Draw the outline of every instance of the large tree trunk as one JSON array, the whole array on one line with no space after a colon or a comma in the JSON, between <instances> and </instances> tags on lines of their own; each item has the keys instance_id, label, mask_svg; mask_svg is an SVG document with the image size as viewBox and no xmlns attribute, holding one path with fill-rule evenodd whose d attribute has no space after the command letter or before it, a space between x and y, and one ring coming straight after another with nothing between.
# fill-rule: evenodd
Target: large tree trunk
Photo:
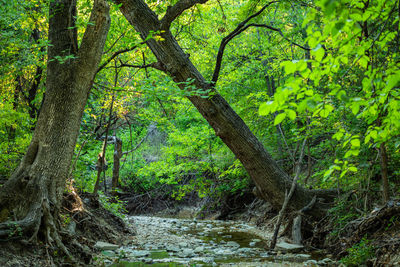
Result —
<instances>
[{"instance_id":1,"label":"large tree trunk","mask_svg":"<svg viewBox=\"0 0 400 267\"><path fill-rule=\"evenodd\" d=\"M62 196L80 127L81 119L83 112L103 50L110 22L109 7L105 0L95 0L90 20L78 51L74 19L76 12L76 0L55 0L50 2L49 40L51 44L48 49L46 95L30 145L21 163L11 177L1 189L0 194L0 211L2 215L0 226L0 237L31 236L34 240L40 232L47 243L56 242L58 246L66 251L60 239L58 219Z\"/></svg>"},{"instance_id":2,"label":"large tree trunk","mask_svg":"<svg viewBox=\"0 0 400 267\"><path fill-rule=\"evenodd\" d=\"M285 191L290 189L292 179L283 171L279 167L248 127L221 95L217 93L213 87L194 66L172 35L169 29L169 23L183 11L181 6L176 5L176 8L168 8L166 17L161 20L158 19L156 14L149 8L143 0L116 0L117 4L122 4L120 10L129 22L141 35L144 40L152 32L161 32L162 41L151 39L146 42L164 71L170 75L182 90L188 90L185 84L190 80L199 89L213 92L206 98L196 95L189 96L188 98L213 128L215 132L231 150L241 162L253 180L261 196L279 210L285 198ZM299 210L311 202L314 195L322 196L327 194L321 191L310 191L298 185L289 205L291 209ZM324 213L326 207L319 202L312 211L313 215L320 216ZM177 1L184 6L191 1ZM195 0L191 3L207 2L200 0Z\"/></svg>"}]
</instances>

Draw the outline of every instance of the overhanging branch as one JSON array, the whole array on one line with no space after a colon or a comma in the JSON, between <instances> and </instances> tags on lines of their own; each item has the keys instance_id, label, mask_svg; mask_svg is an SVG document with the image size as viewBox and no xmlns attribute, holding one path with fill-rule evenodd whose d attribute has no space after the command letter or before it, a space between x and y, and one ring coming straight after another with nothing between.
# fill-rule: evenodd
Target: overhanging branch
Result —
<instances>
[{"instance_id":1,"label":"overhanging branch","mask_svg":"<svg viewBox=\"0 0 400 267\"><path fill-rule=\"evenodd\" d=\"M278 32L282 37L283 38L287 41L296 46L302 49L309 51L311 50L310 48L306 47L295 42L291 41L286 37L284 35L282 31L278 28L273 27L268 25L262 24L250 24L247 26L259 27L266 28L270 30Z\"/></svg>"},{"instance_id":2,"label":"overhanging branch","mask_svg":"<svg viewBox=\"0 0 400 267\"><path fill-rule=\"evenodd\" d=\"M168 30L172 22L186 10L192 7L196 4L202 4L207 2L209 0L180 0L173 6L168 6L166 13L160 22L161 22L161 30Z\"/></svg>"},{"instance_id":3,"label":"overhanging branch","mask_svg":"<svg viewBox=\"0 0 400 267\"><path fill-rule=\"evenodd\" d=\"M292 44L305 50L310 50L310 48L303 46L292 41L285 37L281 29L277 28L264 24L255 24L257 23L245 24L253 18L261 14L263 10L264 10L270 5L277 2L274 1L267 4L259 11L242 22L230 33L226 37L225 36L221 42L217 56L216 64L213 75L212 79L212 83L216 85L220 72L222 63L223 55L226 45L235 37L250 27L259 27L268 29L279 33L282 37L282 38L286 40Z\"/></svg>"},{"instance_id":4,"label":"overhanging branch","mask_svg":"<svg viewBox=\"0 0 400 267\"><path fill-rule=\"evenodd\" d=\"M259 15L268 7L272 4L278 2L276 1L271 1L265 5L256 13L250 16L245 20L240 23L239 24L234 30L225 37L223 39L221 42L217 56L216 64L213 75L212 80L213 85L217 82L221 67L224 50L227 44L236 36L251 26L245 24L248 22L253 18L257 17Z\"/></svg>"}]
</instances>

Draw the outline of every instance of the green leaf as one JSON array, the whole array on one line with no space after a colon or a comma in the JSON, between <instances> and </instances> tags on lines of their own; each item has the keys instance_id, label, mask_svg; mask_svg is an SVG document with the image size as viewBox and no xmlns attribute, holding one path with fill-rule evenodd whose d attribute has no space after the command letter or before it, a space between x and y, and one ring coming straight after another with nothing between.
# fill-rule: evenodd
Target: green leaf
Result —
<instances>
[{"instance_id":1,"label":"green leaf","mask_svg":"<svg viewBox=\"0 0 400 267\"><path fill-rule=\"evenodd\" d=\"M359 103L352 103L351 107L352 111L352 112L354 115L358 114L359 110L360 110L360 106Z\"/></svg>"},{"instance_id":2,"label":"green leaf","mask_svg":"<svg viewBox=\"0 0 400 267\"><path fill-rule=\"evenodd\" d=\"M353 172L357 172L358 170L356 167L352 166L348 168L348 170Z\"/></svg>"},{"instance_id":3,"label":"green leaf","mask_svg":"<svg viewBox=\"0 0 400 267\"><path fill-rule=\"evenodd\" d=\"M323 181L326 181L328 177L330 177L334 170L335 169L331 168L326 171L325 172L323 177Z\"/></svg>"},{"instance_id":4,"label":"green leaf","mask_svg":"<svg viewBox=\"0 0 400 267\"><path fill-rule=\"evenodd\" d=\"M356 147L356 148L360 147L360 140L358 139L352 139L351 142L352 147Z\"/></svg>"},{"instance_id":5,"label":"green leaf","mask_svg":"<svg viewBox=\"0 0 400 267\"><path fill-rule=\"evenodd\" d=\"M285 119L286 115L286 113L281 113L276 116L274 121L274 125L278 125L279 124Z\"/></svg>"},{"instance_id":6,"label":"green leaf","mask_svg":"<svg viewBox=\"0 0 400 267\"><path fill-rule=\"evenodd\" d=\"M296 70L296 64L294 62L290 61L286 61L281 64L284 68L285 69L285 73L288 75L294 73Z\"/></svg>"},{"instance_id":7,"label":"green leaf","mask_svg":"<svg viewBox=\"0 0 400 267\"><path fill-rule=\"evenodd\" d=\"M294 120L296 119L297 115L295 111L290 109L286 109L285 112L289 118L289 119L293 121Z\"/></svg>"},{"instance_id":8,"label":"green leaf","mask_svg":"<svg viewBox=\"0 0 400 267\"><path fill-rule=\"evenodd\" d=\"M267 101L269 102L265 102L260 105L259 110L259 115L262 116L267 116L271 111L271 107L273 103L273 101Z\"/></svg>"},{"instance_id":9,"label":"green leaf","mask_svg":"<svg viewBox=\"0 0 400 267\"><path fill-rule=\"evenodd\" d=\"M340 132L336 132L332 137L334 139L339 140L337 141L341 140L342 136L343 138L343 132L339 131Z\"/></svg>"},{"instance_id":10,"label":"green leaf","mask_svg":"<svg viewBox=\"0 0 400 267\"><path fill-rule=\"evenodd\" d=\"M389 91L390 90L397 85L400 81L400 71L398 71L398 72L390 76L389 76L386 87L385 86L385 90Z\"/></svg>"},{"instance_id":11,"label":"green leaf","mask_svg":"<svg viewBox=\"0 0 400 267\"><path fill-rule=\"evenodd\" d=\"M364 55L360 58L359 62L360 66L364 68L367 68L369 62L369 58L365 55Z\"/></svg>"},{"instance_id":12,"label":"green leaf","mask_svg":"<svg viewBox=\"0 0 400 267\"><path fill-rule=\"evenodd\" d=\"M378 138L378 134L376 130L374 130L370 132L371 137L376 140Z\"/></svg>"},{"instance_id":13,"label":"green leaf","mask_svg":"<svg viewBox=\"0 0 400 267\"><path fill-rule=\"evenodd\" d=\"M325 118L329 116L330 114L334 109L334 107L333 106L328 104L329 105L325 105L324 108L320 113L321 117Z\"/></svg>"},{"instance_id":14,"label":"green leaf","mask_svg":"<svg viewBox=\"0 0 400 267\"><path fill-rule=\"evenodd\" d=\"M314 53L315 59L316 61L321 62L321 59L322 61L324 54L325 56L325 50L321 47L320 47L316 50L312 50L314 51L313 55Z\"/></svg>"},{"instance_id":15,"label":"green leaf","mask_svg":"<svg viewBox=\"0 0 400 267\"><path fill-rule=\"evenodd\" d=\"M310 98L306 100L307 107L310 111L314 110L317 106L317 104L315 100L311 98Z\"/></svg>"}]
</instances>

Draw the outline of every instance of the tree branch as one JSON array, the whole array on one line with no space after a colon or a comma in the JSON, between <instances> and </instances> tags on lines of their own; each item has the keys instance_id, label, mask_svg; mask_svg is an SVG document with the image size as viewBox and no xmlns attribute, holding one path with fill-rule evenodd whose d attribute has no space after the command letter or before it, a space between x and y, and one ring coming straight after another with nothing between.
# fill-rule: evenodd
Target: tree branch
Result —
<instances>
[{"instance_id":1,"label":"tree branch","mask_svg":"<svg viewBox=\"0 0 400 267\"><path fill-rule=\"evenodd\" d=\"M88 24L81 43L78 54L78 63L77 61L78 68L84 69L87 66L97 66L101 59L105 42L110 25L111 20L109 13L109 6L105 0L95 0L90 19L90 24Z\"/></svg>"},{"instance_id":2,"label":"tree branch","mask_svg":"<svg viewBox=\"0 0 400 267\"><path fill-rule=\"evenodd\" d=\"M145 44L145 42L142 42L137 45L133 46L129 48L124 49L114 52L112 56L109 58L98 68L96 73L100 72L100 71L108 65L113 59L119 55L124 53L129 52L135 49L139 46L143 44Z\"/></svg>"},{"instance_id":3,"label":"tree branch","mask_svg":"<svg viewBox=\"0 0 400 267\"><path fill-rule=\"evenodd\" d=\"M276 1L271 1L265 5L256 13L252 15L245 20L240 23L239 24L234 30L225 37L223 39L221 42L217 56L216 64L213 75L212 80L213 85L217 82L221 67L224 50L227 44L236 36L248 28L251 25L246 25L247 22L261 14L264 10L272 4L278 2Z\"/></svg>"},{"instance_id":4,"label":"tree branch","mask_svg":"<svg viewBox=\"0 0 400 267\"><path fill-rule=\"evenodd\" d=\"M168 30L172 22L186 10L192 7L196 4L202 4L207 2L209 0L180 0L173 6L168 6L166 13L160 22L161 22L161 30Z\"/></svg>"},{"instance_id":5,"label":"tree branch","mask_svg":"<svg viewBox=\"0 0 400 267\"><path fill-rule=\"evenodd\" d=\"M263 24L249 24L248 26L260 27L265 28L278 32L285 40L298 47L305 50L310 51L311 49L302 45L301 45L289 40L288 38L284 36L283 32L278 28L275 28L271 26Z\"/></svg>"},{"instance_id":6,"label":"tree branch","mask_svg":"<svg viewBox=\"0 0 400 267\"><path fill-rule=\"evenodd\" d=\"M165 68L158 62L154 62L149 64L141 65L136 65L128 64L121 62L119 63L121 63L117 68L125 67L136 68L140 69L145 68L145 69L150 67L163 71L165 71Z\"/></svg>"}]
</instances>

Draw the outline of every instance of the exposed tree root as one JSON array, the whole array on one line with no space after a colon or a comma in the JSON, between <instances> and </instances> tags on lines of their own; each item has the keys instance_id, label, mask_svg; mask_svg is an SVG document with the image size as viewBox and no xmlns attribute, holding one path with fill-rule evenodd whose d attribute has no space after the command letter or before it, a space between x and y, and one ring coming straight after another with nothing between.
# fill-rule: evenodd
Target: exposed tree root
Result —
<instances>
[{"instance_id":1,"label":"exposed tree root","mask_svg":"<svg viewBox=\"0 0 400 267\"><path fill-rule=\"evenodd\" d=\"M400 201L390 201L382 207L373 211L368 215L349 222L344 227L340 229L339 235L331 236L333 226L331 220L328 216L323 219L315 225L314 235L308 242L314 246L326 246L335 257L340 258L348 254L348 249L359 243L364 238L370 241L371 246L375 247L376 264L378 266L389 259L387 252L391 255L397 254L387 251L396 251L400 246L400 239L398 235L400 228Z\"/></svg>"},{"instance_id":2,"label":"exposed tree root","mask_svg":"<svg viewBox=\"0 0 400 267\"><path fill-rule=\"evenodd\" d=\"M347 246L351 246L354 244L359 242L362 238L368 234L372 235L376 232L382 230L390 224L392 224L394 220L399 221L400 219L400 202L389 201L387 204L379 209L373 211L372 213L365 217L351 222L345 227L345 237L347 240Z\"/></svg>"},{"instance_id":3,"label":"exposed tree root","mask_svg":"<svg viewBox=\"0 0 400 267\"><path fill-rule=\"evenodd\" d=\"M27 196L25 200L15 201L16 205L9 205L5 207L2 202L1 209L7 211L7 218L1 218L3 222L0 223L0 241L14 242L19 241L21 245L32 247L38 244L45 244L43 252L43 256L48 263L63 261L66 259L62 256L67 256L69 262L79 262L87 264L90 262L93 252L89 249L98 240L109 242L118 243L123 239L121 235L127 233L134 235L133 231L127 228L122 220L100 207L99 204L93 205L92 201L88 201L90 211L84 208L83 202L70 183L67 191L62 199L62 209L60 210L50 201L50 197L47 193L44 186L38 186L43 190L29 191L36 194L32 194L23 193ZM23 217L23 211L27 213ZM56 260L55 255L60 258ZM27 192L27 186L24 191Z\"/></svg>"}]
</instances>

